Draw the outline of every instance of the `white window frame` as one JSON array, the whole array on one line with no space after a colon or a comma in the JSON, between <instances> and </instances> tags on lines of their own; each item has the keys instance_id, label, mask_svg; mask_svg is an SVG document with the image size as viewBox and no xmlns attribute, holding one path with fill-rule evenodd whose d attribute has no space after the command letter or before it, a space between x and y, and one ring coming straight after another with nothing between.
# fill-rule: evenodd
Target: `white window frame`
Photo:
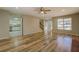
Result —
<instances>
[{"instance_id":1,"label":"white window frame","mask_svg":"<svg viewBox=\"0 0 79 59\"><path fill-rule=\"evenodd\" d=\"M72 30L72 18L70 17L66 18L62 18L57 19L57 29L60 30ZM66 20L67 22L68 20L65 19L71 19L69 21L70 21L70 25L64 25L65 21ZM62 25L62 28L59 28L60 24L59 26L59 21L60 19L61 19L62 23L63 21ZM70 28L69 29L64 27L66 26L70 26Z\"/></svg>"}]
</instances>

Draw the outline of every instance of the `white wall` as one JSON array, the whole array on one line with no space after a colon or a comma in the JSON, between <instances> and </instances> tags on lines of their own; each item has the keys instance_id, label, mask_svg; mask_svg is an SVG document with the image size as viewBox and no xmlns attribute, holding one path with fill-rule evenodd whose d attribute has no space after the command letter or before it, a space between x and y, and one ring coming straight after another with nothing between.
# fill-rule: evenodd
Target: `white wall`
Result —
<instances>
[{"instance_id":1,"label":"white wall","mask_svg":"<svg viewBox=\"0 0 79 59\"><path fill-rule=\"evenodd\" d=\"M39 21L41 20L32 16L22 16L23 18L23 31L24 35L35 33L43 31L40 29Z\"/></svg>"},{"instance_id":2,"label":"white wall","mask_svg":"<svg viewBox=\"0 0 79 59\"><path fill-rule=\"evenodd\" d=\"M0 10L0 39L4 39L9 38L9 14L7 12Z\"/></svg>"},{"instance_id":3,"label":"white wall","mask_svg":"<svg viewBox=\"0 0 79 59\"><path fill-rule=\"evenodd\" d=\"M72 18L72 27L73 33L75 33L79 35L79 14L76 14L71 16Z\"/></svg>"}]
</instances>

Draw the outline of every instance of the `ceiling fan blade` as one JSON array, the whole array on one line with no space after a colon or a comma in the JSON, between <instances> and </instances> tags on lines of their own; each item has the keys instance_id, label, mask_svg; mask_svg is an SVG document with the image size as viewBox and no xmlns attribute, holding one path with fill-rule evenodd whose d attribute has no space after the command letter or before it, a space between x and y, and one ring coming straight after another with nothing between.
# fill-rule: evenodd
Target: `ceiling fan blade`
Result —
<instances>
[{"instance_id":1,"label":"ceiling fan blade","mask_svg":"<svg viewBox=\"0 0 79 59\"><path fill-rule=\"evenodd\" d=\"M44 11L44 8L42 7L41 6L40 11Z\"/></svg>"},{"instance_id":2,"label":"ceiling fan blade","mask_svg":"<svg viewBox=\"0 0 79 59\"><path fill-rule=\"evenodd\" d=\"M50 10L44 10L47 11L52 11Z\"/></svg>"},{"instance_id":3,"label":"ceiling fan blade","mask_svg":"<svg viewBox=\"0 0 79 59\"><path fill-rule=\"evenodd\" d=\"M35 10L39 12L37 13L42 13L46 14L50 11L52 10L42 7L39 8L38 8Z\"/></svg>"}]
</instances>

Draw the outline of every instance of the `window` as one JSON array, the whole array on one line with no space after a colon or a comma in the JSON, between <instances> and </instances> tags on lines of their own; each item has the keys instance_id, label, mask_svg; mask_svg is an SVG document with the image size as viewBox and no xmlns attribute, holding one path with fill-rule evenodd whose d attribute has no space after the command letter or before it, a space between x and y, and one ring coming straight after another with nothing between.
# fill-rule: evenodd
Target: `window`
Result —
<instances>
[{"instance_id":1,"label":"window","mask_svg":"<svg viewBox=\"0 0 79 59\"><path fill-rule=\"evenodd\" d=\"M58 19L57 22L57 29L66 30L72 30L72 26L71 22L72 24L71 20L72 22L71 18L60 18L62 19Z\"/></svg>"},{"instance_id":2,"label":"window","mask_svg":"<svg viewBox=\"0 0 79 59\"><path fill-rule=\"evenodd\" d=\"M57 21L58 25L58 29L63 29L63 19L58 19L58 23Z\"/></svg>"},{"instance_id":3,"label":"window","mask_svg":"<svg viewBox=\"0 0 79 59\"><path fill-rule=\"evenodd\" d=\"M20 35L23 35L23 31L22 24L22 18L18 16L12 16L10 19L10 24L9 22L10 27L9 28L10 36L12 37Z\"/></svg>"}]
</instances>

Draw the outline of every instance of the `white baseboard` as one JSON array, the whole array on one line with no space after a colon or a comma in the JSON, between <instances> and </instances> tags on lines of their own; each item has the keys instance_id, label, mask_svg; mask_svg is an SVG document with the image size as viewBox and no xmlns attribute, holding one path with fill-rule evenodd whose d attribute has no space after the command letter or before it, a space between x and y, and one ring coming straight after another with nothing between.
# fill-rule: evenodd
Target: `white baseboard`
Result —
<instances>
[{"instance_id":1,"label":"white baseboard","mask_svg":"<svg viewBox=\"0 0 79 59\"><path fill-rule=\"evenodd\" d=\"M35 33L40 33L38 32L31 32L33 33L22 34L25 35L31 35ZM41 30L40 32L42 32Z\"/></svg>"}]
</instances>

